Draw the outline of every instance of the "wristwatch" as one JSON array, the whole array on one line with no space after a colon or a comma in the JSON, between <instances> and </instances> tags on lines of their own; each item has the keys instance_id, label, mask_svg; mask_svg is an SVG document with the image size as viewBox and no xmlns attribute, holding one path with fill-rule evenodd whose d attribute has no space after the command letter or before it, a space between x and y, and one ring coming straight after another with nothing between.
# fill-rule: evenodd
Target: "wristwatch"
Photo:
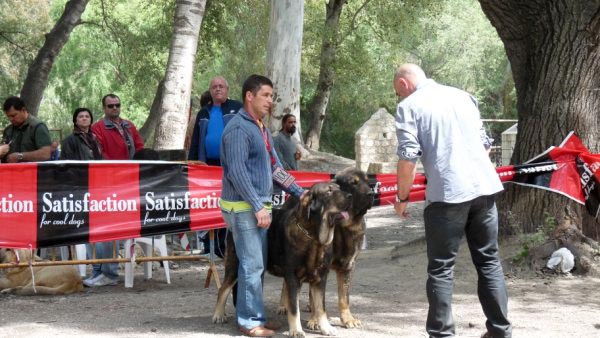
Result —
<instances>
[{"instance_id":1,"label":"wristwatch","mask_svg":"<svg viewBox=\"0 0 600 338\"><path fill-rule=\"evenodd\" d=\"M400 203L404 203L409 202L409 198L408 196L404 199L400 198L399 195L396 194L396 202Z\"/></svg>"},{"instance_id":2,"label":"wristwatch","mask_svg":"<svg viewBox=\"0 0 600 338\"><path fill-rule=\"evenodd\" d=\"M17 162L21 162L22 161L24 157L23 153L19 152L18 154L17 152Z\"/></svg>"}]
</instances>

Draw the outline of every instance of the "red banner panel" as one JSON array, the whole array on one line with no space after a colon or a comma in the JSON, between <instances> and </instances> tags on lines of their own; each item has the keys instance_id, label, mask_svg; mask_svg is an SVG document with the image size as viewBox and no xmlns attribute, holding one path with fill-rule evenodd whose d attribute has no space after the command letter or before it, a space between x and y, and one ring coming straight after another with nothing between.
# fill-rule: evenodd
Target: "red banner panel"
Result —
<instances>
[{"instance_id":1,"label":"red banner panel","mask_svg":"<svg viewBox=\"0 0 600 338\"><path fill-rule=\"evenodd\" d=\"M141 232L140 213L139 164L135 163L99 162L89 162L89 182L88 193L84 199L83 203L88 206L90 224L89 242L100 242L139 237Z\"/></svg>"},{"instance_id":2,"label":"red banner panel","mask_svg":"<svg viewBox=\"0 0 600 338\"><path fill-rule=\"evenodd\" d=\"M190 217L191 221L190 226L190 230L204 230L225 227L224 219L222 219L218 201L220 196L221 191L222 167L199 165L188 165L187 169L190 212Z\"/></svg>"},{"instance_id":3,"label":"red banner panel","mask_svg":"<svg viewBox=\"0 0 600 338\"><path fill-rule=\"evenodd\" d=\"M1 229L0 236L0 247L13 248L28 248L30 244L35 247L36 234L37 228L37 212L38 208L37 199L37 168L36 164L0 164L0 225Z\"/></svg>"}]
</instances>

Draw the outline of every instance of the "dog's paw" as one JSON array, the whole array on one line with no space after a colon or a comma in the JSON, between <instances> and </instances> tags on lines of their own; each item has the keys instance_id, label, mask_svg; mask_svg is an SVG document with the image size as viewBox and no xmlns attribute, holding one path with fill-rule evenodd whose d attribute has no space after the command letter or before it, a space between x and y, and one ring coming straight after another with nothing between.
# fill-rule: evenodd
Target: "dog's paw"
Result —
<instances>
[{"instance_id":1,"label":"dog's paw","mask_svg":"<svg viewBox=\"0 0 600 338\"><path fill-rule=\"evenodd\" d=\"M318 321L319 320L311 319L307 322L306 327L310 330L317 331L320 329Z\"/></svg>"},{"instance_id":2,"label":"dog's paw","mask_svg":"<svg viewBox=\"0 0 600 338\"><path fill-rule=\"evenodd\" d=\"M284 306L279 306L277 310L277 314L279 315L283 315L287 314L287 308Z\"/></svg>"},{"instance_id":3,"label":"dog's paw","mask_svg":"<svg viewBox=\"0 0 600 338\"><path fill-rule=\"evenodd\" d=\"M319 325L321 334L327 336L333 336L337 335L337 330L327 321L325 321Z\"/></svg>"},{"instance_id":4,"label":"dog's paw","mask_svg":"<svg viewBox=\"0 0 600 338\"><path fill-rule=\"evenodd\" d=\"M289 331L289 336L292 338L303 338L305 337L305 333L301 329L297 330L291 329Z\"/></svg>"},{"instance_id":5,"label":"dog's paw","mask_svg":"<svg viewBox=\"0 0 600 338\"><path fill-rule=\"evenodd\" d=\"M228 320L227 316L223 313L218 313L220 314L215 313L212 318L213 323L218 324L222 324L227 322Z\"/></svg>"},{"instance_id":6,"label":"dog's paw","mask_svg":"<svg viewBox=\"0 0 600 338\"><path fill-rule=\"evenodd\" d=\"M3 294L4 295L13 293L14 289L12 288L7 288L2 290L1 289L0 294Z\"/></svg>"},{"instance_id":7,"label":"dog's paw","mask_svg":"<svg viewBox=\"0 0 600 338\"><path fill-rule=\"evenodd\" d=\"M341 318L343 326L347 328L360 328L363 326L362 325L361 321L357 318L356 318L351 315L347 316L344 316Z\"/></svg>"}]
</instances>

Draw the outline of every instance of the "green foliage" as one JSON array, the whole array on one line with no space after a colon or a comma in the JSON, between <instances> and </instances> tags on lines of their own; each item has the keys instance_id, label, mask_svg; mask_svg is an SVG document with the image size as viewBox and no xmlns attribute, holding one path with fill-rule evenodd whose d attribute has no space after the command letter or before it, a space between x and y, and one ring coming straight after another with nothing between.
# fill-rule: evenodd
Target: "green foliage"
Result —
<instances>
[{"instance_id":1,"label":"green foliage","mask_svg":"<svg viewBox=\"0 0 600 338\"><path fill-rule=\"evenodd\" d=\"M390 113L394 113L397 100L391 84L395 67L405 62L413 62L421 65L429 77L441 83L455 86L467 90L478 99L483 118L515 118L514 87L501 41L475 0L419 1L372 0L368 1L348 1L342 13L335 86L330 99L326 121L323 128L321 143L322 150L354 158L354 132L380 107L386 108ZM302 102L303 114L314 92L318 75L319 55L325 8L325 2L307 2L305 13L309 27L305 27L302 70ZM308 122L302 113L304 126Z\"/></svg>"},{"instance_id":2,"label":"green foliage","mask_svg":"<svg viewBox=\"0 0 600 338\"><path fill-rule=\"evenodd\" d=\"M198 101L201 94L208 89L210 79L217 75L222 75L228 80L230 87L230 97L237 100L241 100L241 87L244 80L253 73L264 74L265 68L266 47L269 27L269 1L261 0L231 1L224 1L210 0L207 5L207 9L201 30L193 88L193 97Z\"/></svg>"},{"instance_id":3,"label":"green foliage","mask_svg":"<svg viewBox=\"0 0 600 338\"><path fill-rule=\"evenodd\" d=\"M523 233L523 228L519 226L514 227L518 234L518 238L521 248L515 260L517 262L530 257L530 250L539 246L551 238L557 226L557 222L555 218L546 211L544 214L544 224L537 227L535 233Z\"/></svg>"},{"instance_id":4,"label":"green foliage","mask_svg":"<svg viewBox=\"0 0 600 338\"><path fill-rule=\"evenodd\" d=\"M28 62L32 61L43 42L44 35L51 27L52 22L49 13L49 7L46 1L30 0L2 0L0 4L0 80L0 92L5 96L18 94L20 85L26 74Z\"/></svg>"},{"instance_id":5,"label":"green foliage","mask_svg":"<svg viewBox=\"0 0 600 338\"><path fill-rule=\"evenodd\" d=\"M52 21L50 15L50 7L46 1L32 0L1 0L0 5L0 100L12 95L19 95L21 85L27 73L28 64L34 59L37 52L44 42L44 34L49 31L52 26ZM8 122L2 113L0 119L0 126L5 126Z\"/></svg>"},{"instance_id":6,"label":"green foliage","mask_svg":"<svg viewBox=\"0 0 600 338\"><path fill-rule=\"evenodd\" d=\"M354 132L381 106L393 114L397 100L392 87L392 79L395 67L404 62L420 63L428 74L440 82L463 88L477 96L484 117L514 117L514 90L507 61L500 41L475 0L347 0L342 13L335 69L336 76L321 140L322 150L354 158ZM93 110L96 120L102 116L100 98L110 92L120 95L123 103L123 115L140 127L144 123L155 95L157 85L164 75L172 31L175 0L97 0L89 2L80 24L74 30L54 65L40 111L40 117L53 128L61 128L67 133L71 127L71 113L77 107L84 106ZM208 0L199 40L192 92L196 102L214 75L222 75L230 82L230 97L239 100L242 81L251 73L264 73L269 23L269 0ZM43 36L62 14L66 0L5 0L0 3L0 89L3 96L18 93L30 62L43 42ZM307 126L306 106L315 92L319 73L319 59L324 28L326 0L307 0L305 4L303 45L301 67L301 105L303 129ZM17 47L10 39L20 42Z\"/></svg>"},{"instance_id":7,"label":"green foliage","mask_svg":"<svg viewBox=\"0 0 600 338\"><path fill-rule=\"evenodd\" d=\"M101 99L106 93L114 93L120 96L123 104L123 116L131 120L139 127L143 125L153 99L157 85L163 75L168 55L168 45L171 34L174 5L173 1L156 1L142 0L126 1L105 0L90 2L82 18L83 23L75 28L51 71L50 84L42 104L40 115L49 125L67 130L71 128L71 118L73 110L78 107L89 107L94 113L95 119L102 118ZM53 4L58 18L64 5L60 1Z\"/></svg>"}]
</instances>

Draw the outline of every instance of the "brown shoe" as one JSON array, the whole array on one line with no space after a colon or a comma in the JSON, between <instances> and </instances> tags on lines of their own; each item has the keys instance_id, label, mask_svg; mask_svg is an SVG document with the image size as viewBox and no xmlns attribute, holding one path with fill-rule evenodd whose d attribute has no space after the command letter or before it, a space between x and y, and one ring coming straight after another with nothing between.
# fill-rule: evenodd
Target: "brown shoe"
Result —
<instances>
[{"instance_id":1,"label":"brown shoe","mask_svg":"<svg viewBox=\"0 0 600 338\"><path fill-rule=\"evenodd\" d=\"M282 326L281 323L273 321L267 321L267 322L263 324L264 328L269 329L274 331L278 331L281 327Z\"/></svg>"},{"instance_id":2,"label":"brown shoe","mask_svg":"<svg viewBox=\"0 0 600 338\"><path fill-rule=\"evenodd\" d=\"M256 326L256 327L249 329L243 328L245 327L240 327L240 331L245 335L249 337L269 337L274 335L275 333L274 331L261 326Z\"/></svg>"}]
</instances>

